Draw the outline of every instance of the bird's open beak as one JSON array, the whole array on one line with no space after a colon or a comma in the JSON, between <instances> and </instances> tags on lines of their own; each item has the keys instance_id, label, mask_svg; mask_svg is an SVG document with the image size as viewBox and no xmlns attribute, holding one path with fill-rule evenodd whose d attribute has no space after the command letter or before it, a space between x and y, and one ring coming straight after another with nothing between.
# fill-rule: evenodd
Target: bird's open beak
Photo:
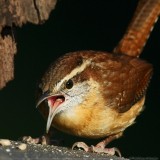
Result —
<instances>
[{"instance_id":1,"label":"bird's open beak","mask_svg":"<svg viewBox=\"0 0 160 160\"><path fill-rule=\"evenodd\" d=\"M46 129L46 133L48 133L49 130L52 123L52 121L55 116L61 109L60 104L62 104L65 100L64 96L60 95L52 95L48 93L44 93L40 98L38 101L37 105L35 106L37 107L45 100L47 100L49 108L49 113L47 123Z\"/></svg>"}]
</instances>

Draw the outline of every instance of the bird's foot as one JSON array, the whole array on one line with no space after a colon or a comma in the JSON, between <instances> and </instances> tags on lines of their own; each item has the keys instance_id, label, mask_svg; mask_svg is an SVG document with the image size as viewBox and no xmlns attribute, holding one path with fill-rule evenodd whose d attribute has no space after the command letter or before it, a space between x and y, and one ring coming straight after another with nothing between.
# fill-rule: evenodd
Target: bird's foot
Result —
<instances>
[{"instance_id":1,"label":"bird's foot","mask_svg":"<svg viewBox=\"0 0 160 160\"><path fill-rule=\"evenodd\" d=\"M33 138L30 136L26 136L22 137L22 141L26 143L33 144L40 144L45 145L50 144L50 141L48 136L47 135L43 135L43 136L37 138Z\"/></svg>"},{"instance_id":2,"label":"bird's foot","mask_svg":"<svg viewBox=\"0 0 160 160\"><path fill-rule=\"evenodd\" d=\"M63 140L61 139L52 139L54 138L49 135L49 134L45 134L37 138L33 138L30 136L23 136L23 137L18 140L20 140L25 143L32 144L36 144L49 145L53 145L60 146L63 142Z\"/></svg>"},{"instance_id":3,"label":"bird's foot","mask_svg":"<svg viewBox=\"0 0 160 160\"><path fill-rule=\"evenodd\" d=\"M95 146L91 145L93 146L90 147L86 144L83 142L77 142L73 144L72 149L74 149L76 147L84 149L86 152L91 152L100 153L104 153L111 156L115 155L117 153L118 156L121 157L121 153L120 153L119 149L115 148L116 147L112 148L106 148L103 146L98 144Z\"/></svg>"}]
</instances>

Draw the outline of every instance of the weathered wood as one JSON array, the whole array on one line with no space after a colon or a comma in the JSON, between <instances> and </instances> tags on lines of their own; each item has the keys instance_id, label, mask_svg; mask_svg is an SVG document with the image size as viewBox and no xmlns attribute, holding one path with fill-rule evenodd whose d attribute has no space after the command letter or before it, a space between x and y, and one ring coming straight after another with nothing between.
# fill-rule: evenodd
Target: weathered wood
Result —
<instances>
[{"instance_id":1,"label":"weathered wood","mask_svg":"<svg viewBox=\"0 0 160 160\"><path fill-rule=\"evenodd\" d=\"M0 35L0 89L4 87L8 81L12 80L14 77L14 54L15 54L17 50L16 48L16 44L12 39L10 36L5 36L3 39Z\"/></svg>"},{"instance_id":2,"label":"weathered wood","mask_svg":"<svg viewBox=\"0 0 160 160\"><path fill-rule=\"evenodd\" d=\"M11 144L6 147L7 146L1 146L0 144L0 159L5 159L9 160L18 159L41 159L48 160L53 159L59 160L63 159L70 160L76 159L76 160L80 159L91 160L95 159L106 160L129 160L127 159L122 157L112 156L105 154L100 153L98 154L96 153L86 152L82 150L72 150L69 148L51 145L30 144L27 144L26 149L22 150L19 147L17 147L23 143L19 141L11 141Z\"/></svg>"},{"instance_id":3,"label":"weathered wood","mask_svg":"<svg viewBox=\"0 0 160 160\"><path fill-rule=\"evenodd\" d=\"M2 89L6 84L6 83L14 78L14 54L15 56L17 50L16 48L16 44L12 38L12 36L8 35L4 37L2 37L1 32L2 32L4 27L8 26L12 27L13 24L20 27L24 24L28 22L30 22L36 24L40 24L49 18L50 13L55 7L57 0L0 0L0 89Z\"/></svg>"}]
</instances>

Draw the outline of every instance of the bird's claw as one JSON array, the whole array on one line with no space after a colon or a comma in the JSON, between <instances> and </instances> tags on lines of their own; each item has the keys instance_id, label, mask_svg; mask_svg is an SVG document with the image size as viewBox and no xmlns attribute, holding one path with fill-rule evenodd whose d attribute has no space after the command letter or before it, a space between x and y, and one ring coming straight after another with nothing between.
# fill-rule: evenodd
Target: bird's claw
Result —
<instances>
[{"instance_id":1,"label":"bird's claw","mask_svg":"<svg viewBox=\"0 0 160 160\"><path fill-rule=\"evenodd\" d=\"M88 152L103 153L104 153L111 156L115 155L117 153L119 157L121 157L121 153L120 153L119 149L115 148L116 147L110 148L104 148L96 146L93 146L93 145L90 147L83 142L77 142L73 144L72 149L76 148L75 147L84 149L84 151Z\"/></svg>"},{"instance_id":2,"label":"bird's claw","mask_svg":"<svg viewBox=\"0 0 160 160\"><path fill-rule=\"evenodd\" d=\"M89 152L90 147L86 144L83 142L77 142L73 144L72 149L72 151L75 147L84 149L86 152Z\"/></svg>"},{"instance_id":3,"label":"bird's claw","mask_svg":"<svg viewBox=\"0 0 160 160\"><path fill-rule=\"evenodd\" d=\"M103 153L107 154L111 156L115 155L117 153L120 158L121 156L121 154L118 148L112 147L114 148L103 148L97 147L92 145L90 148L92 149L89 149L93 151L91 152L99 153Z\"/></svg>"},{"instance_id":4,"label":"bird's claw","mask_svg":"<svg viewBox=\"0 0 160 160\"><path fill-rule=\"evenodd\" d=\"M30 136L24 136L23 138L22 136L22 141L26 143L33 144L40 144L45 145L49 144L48 138L46 136L42 136L37 138L33 138Z\"/></svg>"}]
</instances>

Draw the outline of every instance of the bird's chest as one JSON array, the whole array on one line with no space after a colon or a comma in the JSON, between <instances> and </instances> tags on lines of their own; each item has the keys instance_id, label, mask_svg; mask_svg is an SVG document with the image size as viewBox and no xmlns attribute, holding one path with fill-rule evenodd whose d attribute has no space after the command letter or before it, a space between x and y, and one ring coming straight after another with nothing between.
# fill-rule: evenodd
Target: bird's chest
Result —
<instances>
[{"instance_id":1,"label":"bird's chest","mask_svg":"<svg viewBox=\"0 0 160 160\"><path fill-rule=\"evenodd\" d=\"M129 110L127 112L119 114L114 110L113 110L108 107L94 107L96 106L88 107L80 106L75 108L70 111L63 113L56 117L55 118L53 122L53 126L62 131L70 134L82 137L91 138L100 138L108 136L119 132L123 132L126 128L132 124L137 116L143 108L144 98L143 98Z\"/></svg>"}]
</instances>

